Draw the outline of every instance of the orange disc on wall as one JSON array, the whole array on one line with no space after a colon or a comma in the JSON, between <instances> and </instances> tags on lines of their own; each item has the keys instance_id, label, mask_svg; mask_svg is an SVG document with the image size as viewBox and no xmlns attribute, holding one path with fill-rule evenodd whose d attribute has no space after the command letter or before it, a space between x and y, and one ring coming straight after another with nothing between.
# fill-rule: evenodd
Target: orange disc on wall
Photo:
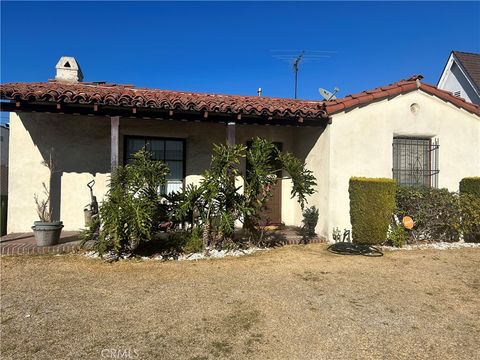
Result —
<instances>
[{"instance_id":1,"label":"orange disc on wall","mask_svg":"<svg viewBox=\"0 0 480 360\"><path fill-rule=\"evenodd\" d=\"M413 228L414 224L412 217L406 216L402 219L403 226L407 229L411 230Z\"/></svg>"}]
</instances>

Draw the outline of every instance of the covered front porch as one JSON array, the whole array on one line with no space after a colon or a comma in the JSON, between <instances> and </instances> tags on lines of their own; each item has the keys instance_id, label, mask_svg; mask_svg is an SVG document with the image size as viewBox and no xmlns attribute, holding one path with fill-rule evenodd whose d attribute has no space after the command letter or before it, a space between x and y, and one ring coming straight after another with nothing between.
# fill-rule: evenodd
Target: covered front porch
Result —
<instances>
[{"instance_id":1,"label":"covered front porch","mask_svg":"<svg viewBox=\"0 0 480 360\"><path fill-rule=\"evenodd\" d=\"M157 160L165 161L171 169L166 191L177 191L189 184L199 184L202 174L210 165L212 145L222 143L247 145L255 136L273 141L283 152L287 151L304 160L317 177L324 172L319 140L328 127L329 121L317 103L302 109L302 101L280 99L204 94L190 94L155 90L151 91L92 84L58 84L54 95L43 86L44 95L39 95L37 84L34 98L26 93L33 90L12 89L11 94L2 86L2 97L12 100L2 104L2 110L10 110L11 138L10 196L8 232L26 232L36 218L33 195L42 191L42 182L47 181L48 171L41 164L54 149L56 168L50 186L51 199L55 218L63 220L66 230L77 230L84 227L84 207L89 203L90 195L86 184L95 179L94 192L100 202L107 190L109 176L118 166L127 164L132 154L145 145ZM291 199L291 180L283 173L278 175L277 187L267 209L270 223L301 225L301 211L295 200ZM322 207L316 194L308 204ZM243 160L240 171L246 171L247 165ZM134 97L126 98L125 92L133 92ZM314 115L310 110L313 106L319 112ZM99 98L98 91L105 91ZM86 100L86 91L91 93ZM60 96L67 93L69 97Z\"/></svg>"}]
</instances>

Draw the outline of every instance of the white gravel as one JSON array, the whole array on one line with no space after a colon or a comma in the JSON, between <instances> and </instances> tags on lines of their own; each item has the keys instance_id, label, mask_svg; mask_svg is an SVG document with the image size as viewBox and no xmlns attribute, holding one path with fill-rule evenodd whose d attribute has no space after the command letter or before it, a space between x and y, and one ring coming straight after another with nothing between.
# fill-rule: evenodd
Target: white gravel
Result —
<instances>
[{"instance_id":1,"label":"white gravel","mask_svg":"<svg viewBox=\"0 0 480 360\"><path fill-rule=\"evenodd\" d=\"M170 257L166 259L160 255L153 257L149 257L143 256L139 258L142 260L177 260L181 261L188 260L196 260L216 258L233 257L237 257L251 254L260 251L266 251L269 249L265 248L252 247L247 249L223 250L217 250L215 249L207 251L195 253L187 254L182 254L176 258ZM100 258L99 253L95 251L88 251L83 255L90 258ZM108 258L111 254L106 254L104 257ZM126 256L121 256L121 259L126 259Z\"/></svg>"},{"instance_id":2,"label":"white gravel","mask_svg":"<svg viewBox=\"0 0 480 360\"><path fill-rule=\"evenodd\" d=\"M84 256L91 258L99 258L99 253L95 251L89 251L84 253Z\"/></svg>"},{"instance_id":3,"label":"white gravel","mask_svg":"<svg viewBox=\"0 0 480 360\"><path fill-rule=\"evenodd\" d=\"M195 253L187 254L183 254L179 256L177 260L181 261L188 260L198 260L212 258L236 257L241 256L248 255L258 251L263 251L268 250L264 248L252 247L251 248L240 250L242 249L228 250L217 250L215 249L207 251ZM159 256L153 259L159 260L163 260L161 256ZM170 258L167 260L174 260L174 258Z\"/></svg>"},{"instance_id":4,"label":"white gravel","mask_svg":"<svg viewBox=\"0 0 480 360\"><path fill-rule=\"evenodd\" d=\"M428 249L445 250L451 249L470 248L480 248L480 243L476 243L454 242L453 243L447 242L436 242L432 243L427 243L409 244L402 247L401 248L388 246L382 246L381 249L388 251L399 251L404 250L408 251L413 250L424 250Z\"/></svg>"}]
</instances>

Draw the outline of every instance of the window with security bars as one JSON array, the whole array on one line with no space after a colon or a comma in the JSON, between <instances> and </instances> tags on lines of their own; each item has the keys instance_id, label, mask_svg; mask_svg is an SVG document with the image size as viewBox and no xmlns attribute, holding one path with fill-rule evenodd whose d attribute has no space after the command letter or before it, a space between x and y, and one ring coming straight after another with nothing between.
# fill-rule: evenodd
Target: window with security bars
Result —
<instances>
[{"instance_id":1,"label":"window with security bars","mask_svg":"<svg viewBox=\"0 0 480 360\"><path fill-rule=\"evenodd\" d=\"M438 187L438 176L439 172L438 163L438 155L439 143L438 139L399 137L393 138L393 177L399 185L414 186Z\"/></svg>"},{"instance_id":2,"label":"window with security bars","mask_svg":"<svg viewBox=\"0 0 480 360\"><path fill-rule=\"evenodd\" d=\"M167 177L167 184L161 189L161 193L168 194L174 191L178 191L183 189L183 183L185 168L185 141L182 139L178 139L129 136L125 138L125 145L124 149L125 157L125 163L127 164L133 160L133 154L143 148L152 153L152 158L155 160L160 160L165 162L168 166L170 170L170 174Z\"/></svg>"}]
</instances>

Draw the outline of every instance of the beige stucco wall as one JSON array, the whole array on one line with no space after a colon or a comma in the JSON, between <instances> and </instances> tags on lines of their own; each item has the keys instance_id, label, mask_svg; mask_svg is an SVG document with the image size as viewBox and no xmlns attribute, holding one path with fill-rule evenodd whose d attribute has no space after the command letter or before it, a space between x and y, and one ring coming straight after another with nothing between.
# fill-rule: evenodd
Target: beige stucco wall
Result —
<instances>
[{"instance_id":1,"label":"beige stucco wall","mask_svg":"<svg viewBox=\"0 0 480 360\"><path fill-rule=\"evenodd\" d=\"M89 189L85 186L90 180L95 179L94 192L100 202L106 192L110 168L110 121L107 117L30 113L11 113L10 118L11 129L10 152L11 156L10 179L10 195L8 219L8 232L20 232L29 231L33 221L37 219L33 197L35 193L42 194L42 182L48 182L48 171L41 163L48 155L49 150L54 146L58 164L58 172L54 178L52 197L57 217L64 222L65 230L77 230L84 227L83 209L90 201ZM224 124L170 121L146 120L121 118L119 152L122 161L124 135L131 135L182 138L186 139L186 183L198 183L202 172L209 166L212 143L225 143L226 129ZM296 136L298 128L252 125L237 125L236 134L236 143L243 143L255 136L263 137L275 141L282 142L284 150L294 152L298 147L298 140L303 144L303 139ZM282 182L282 220L288 225L301 225L301 216L295 200L290 199L291 181L285 176ZM305 144L301 146L304 154L308 154L309 150Z\"/></svg>"},{"instance_id":2,"label":"beige stucco wall","mask_svg":"<svg viewBox=\"0 0 480 360\"><path fill-rule=\"evenodd\" d=\"M331 125L325 125L324 127L316 128L304 128L298 129L296 134L295 153L305 158L307 168L311 170L316 179L317 183L316 191L308 200L308 207L313 205L317 207L319 211L319 218L316 230L317 234L324 237L328 237L329 219L329 186L330 148L330 137ZM301 223L302 215L299 207L297 204L295 219L296 223Z\"/></svg>"},{"instance_id":3,"label":"beige stucco wall","mask_svg":"<svg viewBox=\"0 0 480 360\"><path fill-rule=\"evenodd\" d=\"M43 198L42 182L46 182L48 187L48 169L40 163L48 157L49 150L53 147L56 155L58 172L54 176L52 196L52 202L56 215L64 222L66 230L77 230L83 226L83 207L90 202L89 189L85 186L90 180L95 179L95 193L100 194L105 193L110 162L109 155L110 149L109 138L110 124L107 118L99 117L87 117L60 115L32 113L10 113L10 164L9 171L10 185L7 232L22 232L29 231L34 220L38 220L33 197L36 192Z\"/></svg>"},{"instance_id":4,"label":"beige stucco wall","mask_svg":"<svg viewBox=\"0 0 480 360\"><path fill-rule=\"evenodd\" d=\"M392 144L394 136L430 137L439 139L439 187L446 188L452 191L457 191L459 182L463 177L480 175L480 118L419 90L387 100L382 101L344 113L334 115L331 127L330 180L329 236L333 227L350 228L348 184L350 176L382 177L392 178ZM418 112L413 113L410 108L413 103L418 104Z\"/></svg>"}]
</instances>

